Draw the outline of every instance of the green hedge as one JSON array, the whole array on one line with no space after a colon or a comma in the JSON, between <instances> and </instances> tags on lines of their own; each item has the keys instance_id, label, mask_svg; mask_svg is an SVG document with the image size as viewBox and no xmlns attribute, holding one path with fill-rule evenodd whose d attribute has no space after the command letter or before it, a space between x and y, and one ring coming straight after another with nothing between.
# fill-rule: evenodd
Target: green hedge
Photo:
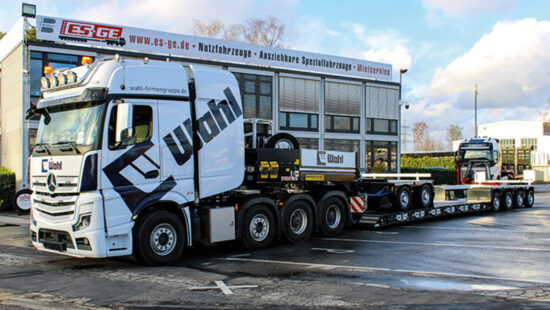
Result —
<instances>
[{"instance_id":1,"label":"green hedge","mask_svg":"<svg viewBox=\"0 0 550 310\"><path fill-rule=\"evenodd\" d=\"M15 173L8 168L0 167L0 210L4 210L11 209L12 205L12 202L14 198L15 190Z\"/></svg>"},{"instance_id":2,"label":"green hedge","mask_svg":"<svg viewBox=\"0 0 550 310\"><path fill-rule=\"evenodd\" d=\"M438 185L442 184L446 184L451 185L456 184L456 169L430 169L418 168L402 167L401 170L402 173L431 173L431 179L434 180L434 184Z\"/></svg>"},{"instance_id":3,"label":"green hedge","mask_svg":"<svg viewBox=\"0 0 550 310\"><path fill-rule=\"evenodd\" d=\"M443 167L449 169L455 169L455 163L453 157L430 157L426 156L418 158L411 157L406 155L401 157L401 167L413 168L436 167Z\"/></svg>"}]
</instances>

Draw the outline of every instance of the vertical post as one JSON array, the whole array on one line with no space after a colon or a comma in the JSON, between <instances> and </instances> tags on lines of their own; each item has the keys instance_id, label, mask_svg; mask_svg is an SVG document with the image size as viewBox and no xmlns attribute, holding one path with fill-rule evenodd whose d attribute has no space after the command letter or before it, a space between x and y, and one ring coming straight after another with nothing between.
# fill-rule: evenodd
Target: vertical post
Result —
<instances>
[{"instance_id":1,"label":"vertical post","mask_svg":"<svg viewBox=\"0 0 550 310\"><path fill-rule=\"evenodd\" d=\"M474 84L475 105L474 110L474 118L475 116L474 122L475 128L474 133L474 137L477 137L478 135L477 117L477 95L479 94L478 91L478 84Z\"/></svg>"},{"instance_id":2,"label":"vertical post","mask_svg":"<svg viewBox=\"0 0 550 310\"><path fill-rule=\"evenodd\" d=\"M397 130L398 138L397 149L396 164L397 173L401 173L401 168L400 163L401 157L402 143L401 116L401 112L402 84L402 75L406 73L409 69L400 69L399 91L398 116L398 122L397 126L398 126ZM391 155L391 145L389 151L389 155ZM391 163L391 157L390 159L390 165Z\"/></svg>"}]
</instances>

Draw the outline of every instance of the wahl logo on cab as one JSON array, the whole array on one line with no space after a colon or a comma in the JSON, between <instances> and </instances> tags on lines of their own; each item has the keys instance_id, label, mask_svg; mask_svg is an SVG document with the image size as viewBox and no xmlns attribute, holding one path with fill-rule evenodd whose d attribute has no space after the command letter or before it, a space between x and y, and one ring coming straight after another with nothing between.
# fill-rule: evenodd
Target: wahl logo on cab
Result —
<instances>
[{"instance_id":1,"label":"wahl logo on cab","mask_svg":"<svg viewBox=\"0 0 550 310\"><path fill-rule=\"evenodd\" d=\"M117 40L121 37L123 28L121 27L112 26L95 24L65 20L64 20L62 24L60 34L68 36L100 40Z\"/></svg>"},{"instance_id":2,"label":"wahl logo on cab","mask_svg":"<svg viewBox=\"0 0 550 310\"><path fill-rule=\"evenodd\" d=\"M42 172L46 172L52 170L62 170L62 162L60 161L55 162L53 161L48 161L47 159L43 159L41 163L42 165Z\"/></svg>"}]
</instances>

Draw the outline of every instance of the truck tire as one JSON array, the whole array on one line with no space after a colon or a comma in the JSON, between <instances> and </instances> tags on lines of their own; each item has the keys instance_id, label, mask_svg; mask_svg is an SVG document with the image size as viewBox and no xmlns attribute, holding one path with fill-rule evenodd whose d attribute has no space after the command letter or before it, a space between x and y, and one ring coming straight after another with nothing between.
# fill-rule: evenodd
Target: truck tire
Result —
<instances>
[{"instance_id":1,"label":"truck tire","mask_svg":"<svg viewBox=\"0 0 550 310\"><path fill-rule=\"evenodd\" d=\"M308 203L302 200L297 200L285 206L283 222L284 227L283 234L284 238L291 243L298 243L306 241L310 237L313 227L313 219L311 207Z\"/></svg>"},{"instance_id":2,"label":"truck tire","mask_svg":"<svg viewBox=\"0 0 550 310\"><path fill-rule=\"evenodd\" d=\"M414 193L414 198L416 206L423 209L428 208L432 205L434 197L433 191L432 190L430 186L426 184L422 185L422 186L415 188Z\"/></svg>"},{"instance_id":3,"label":"truck tire","mask_svg":"<svg viewBox=\"0 0 550 310\"><path fill-rule=\"evenodd\" d=\"M534 191L532 190L528 190L525 196L524 203L525 208L529 208L533 207L535 200Z\"/></svg>"},{"instance_id":4,"label":"truck tire","mask_svg":"<svg viewBox=\"0 0 550 310\"><path fill-rule=\"evenodd\" d=\"M392 204L397 211L406 211L410 209L411 203L411 191L409 187L407 186L403 186L399 187L396 193L392 198Z\"/></svg>"},{"instance_id":5,"label":"truck tire","mask_svg":"<svg viewBox=\"0 0 550 310\"><path fill-rule=\"evenodd\" d=\"M491 206L493 211L500 211L501 207L501 203L500 194L497 192L496 192L492 194L492 197L491 202L492 200Z\"/></svg>"},{"instance_id":6,"label":"truck tire","mask_svg":"<svg viewBox=\"0 0 550 310\"><path fill-rule=\"evenodd\" d=\"M515 208L523 208L524 206L524 192L521 190L516 190L514 193L513 197L514 205Z\"/></svg>"},{"instance_id":7,"label":"truck tire","mask_svg":"<svg viewBox=\"0 0 550 310\"><path fill-rule=\"evenodd\" d=\"M185 234L183 225L177 216L170 212L161 210L146 214L146 217L139 222L137 228L134 232L134 255L139 262L148 265L161 265L173 263L179 259L183 253L184 247Z\"/></svg>"},{"instance_id":8,"label":"truck tire","mask_svg":"<svg viewBox=\"0 0 550 310\"><path fill-rule=\"evenodd\" d=\"M246 211L242 227L242 242L245 247L250 250L265 248L269 246L273 240L275 233L275 227L273 213L266 205L259 204L253 206Z\"/></svg>"},{"instance_id":9,"label":"truck tire","mask_svg":"<svg viewBox=\"0 0 550 310\"><path fill-rule=\"evenodd\" d=\"M13 207L16 212L16 213L20 215L29 213L31 206L30 196L33 192L29 189L23 189L15 193L15 195L13 201Z\"/></svg>"},{"instance_id":10,"label":"truck tire","mask_svg":"<svg viewBox=\"0 0 550 310\"><path fill-rule=\"evenodd\" d=\"M346 223L345 219L346 211L346 207L340 198L332 196L328 198L321 202L321 218L320 227L321 233L325 236L334 236L342 233Z\"/></svg>"},{"instance_id":11,"label":"truck tire","mask_svg":"<svg viewBox=\"0 0 550 310\"><path fill-rule=\"evenodd\" d=\"M290 134L286 133L278 133L270 137L265 145L266 148L285 149L299 149L299 144L296 138Z\"/></svg>"},{"instance_id":12,"label":"truck tire","mask_svg":"<svg viewBox=\"0 0 550 310\"><path fill-rule=\"evenodd\" d=\"M502 199L503 210L510 210L513 208L514 202L513 195L511 191L506 191L503 196Z\"/></svg>"}]
</instances>

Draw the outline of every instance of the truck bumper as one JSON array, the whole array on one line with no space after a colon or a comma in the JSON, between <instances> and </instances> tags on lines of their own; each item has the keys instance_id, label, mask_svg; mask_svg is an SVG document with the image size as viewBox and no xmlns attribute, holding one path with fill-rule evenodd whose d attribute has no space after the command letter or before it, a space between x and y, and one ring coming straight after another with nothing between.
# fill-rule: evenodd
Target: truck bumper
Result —
<instances>
[{"instance_id":1,"label":"truck bumper","mask_svg":"<svg viewBox=\"0 0 550 310\"><path fill-rule=\"evenodd\" d=\"M33 204L31 208L31 219L30 223L31 239L32 245L38 250L77 257L94 257L98 258L107 256L106 243L106 236L103 217L103 213L102 198L100 192L93 192L80 194L74 208L74 216L67 220L59 221L35 209Z\"/></svg>"}]
</instances>

